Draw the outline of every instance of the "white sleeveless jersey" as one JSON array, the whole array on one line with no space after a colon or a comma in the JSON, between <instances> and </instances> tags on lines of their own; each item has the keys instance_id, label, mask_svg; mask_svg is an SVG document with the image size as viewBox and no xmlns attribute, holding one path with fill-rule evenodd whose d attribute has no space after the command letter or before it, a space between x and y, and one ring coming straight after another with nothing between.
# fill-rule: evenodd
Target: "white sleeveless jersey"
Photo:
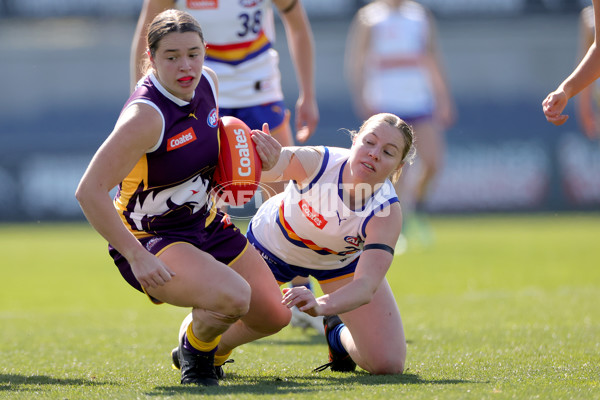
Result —
<instances>
[{"instance_id":1,"label":"white sleeveless jersey","mask_svg":"<svg viewBox=\"0 0 600 400\"><path fill-rule=\"evenodd\" d=\"M266 249L285 262L292 265L321 270L330 270L344 267L356 259L361 253L366 238L365 227L376 212L389 212L389 206L398 200L394 187L387 179L378 190L368 199L363 207L351 209L343 202L342 173L350 154L350 149L324 147L322 163L318 171L309 184L301 188L294 182L289 183L283 192L267 200L259 209L251 221L250 228L257 241Z\"/></svg>"},{"instance_id":2,"label":"white sleeveless jersey","mask_svg":"<svg viewBox=\"0 0 600 400\"><path fill-rule=\"evenodd\" d=\"M364 101L375 110L397 113L403 118L417 117L431 114L434 106L434 98L429 74L422 61L427 51L430 29L426 11L420 4L412 1L406 1L396 8L379 2L365 6L360 11L360 18L370 27L370 39L368 52L365 56L365 81Z\"/></svg>"},{"instance_id":3,"label":"white sleeveless jersey","mask_svg":"<svg viewBox=\"0 0 600 400\"><path fill-rule=\"evenodd\" d=\"M281 89L278 54L271 45L275 38L273 7L270 0L175 0L176 7L190 13L201 25L207 45L205 65L214 70L219 78L219 106L226 108L243 108L283 100L283 94Z\"/></svg>"}]
</instances>

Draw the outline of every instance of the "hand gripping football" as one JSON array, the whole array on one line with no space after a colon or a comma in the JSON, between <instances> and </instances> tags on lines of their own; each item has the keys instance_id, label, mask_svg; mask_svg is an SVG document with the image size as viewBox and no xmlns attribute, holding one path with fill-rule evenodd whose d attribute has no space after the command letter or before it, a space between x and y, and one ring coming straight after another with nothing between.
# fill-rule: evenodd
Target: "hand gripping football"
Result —
<instances>
[{"instance_id":1,"label":"hand gripping football","mask_svg":"<svg viewBox=\"0 0 600 400\"><path fill-rule=\"evenodd\" d=\"M262 170L262 163L251 138L251 130L244 122L237 118L228 116L220 117L218 126L220 142L220 152L217 166L214 175L215 190L221 200L230 205L240 206L250 201L257 189Z\"/></svg>"}]
</instances>

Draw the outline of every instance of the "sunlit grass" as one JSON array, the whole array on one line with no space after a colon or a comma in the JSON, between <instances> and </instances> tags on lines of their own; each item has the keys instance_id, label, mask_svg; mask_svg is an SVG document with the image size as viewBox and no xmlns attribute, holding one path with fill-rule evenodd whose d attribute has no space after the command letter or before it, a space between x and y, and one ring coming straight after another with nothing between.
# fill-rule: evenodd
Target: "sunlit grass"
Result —
<instances>
[{"instance_id":1,"label":"sunlit grass","mask_svg":"<svg viewBox=\"0 0 600 400\"><path fill-rule=\"evenodd\" d=\"M595 250L600 236L600 215L580 215L497 216L432 218L435 242L432 247L409 246L409 252L396 257L388 276L402 313L409 349L406 374L399 376L371 376L362 371L352 374L326 372L312 373L313 368L327 361L325 338L290 327L273 336L238 348L233 355L235 363L227 366L228 378L216 389L180 386L178 373L170 368L169 351L175 345L178 325L188 311L166 305L154 306L122 280L106 251L106 242L86 224L44 224L0 225L2 288L0 292L0 398L95 399L190 398L205 394L220 398L369 399L391 398L412 399L589 399L600 398L600 267L600 251Z\"/></svg>"}]
</instances>

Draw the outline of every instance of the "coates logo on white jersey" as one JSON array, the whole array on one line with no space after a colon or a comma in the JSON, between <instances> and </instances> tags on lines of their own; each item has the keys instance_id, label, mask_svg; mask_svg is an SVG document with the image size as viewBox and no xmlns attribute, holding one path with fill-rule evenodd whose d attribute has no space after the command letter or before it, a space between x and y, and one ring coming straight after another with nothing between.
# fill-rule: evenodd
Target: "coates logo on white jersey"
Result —
<instances>
[{"instance_id":1,"label":"coates logo on white jersey","mask_svg":"<svg viewBox=\"0 0 600 400\"><path fill-rule=\"evenodd\" d=\"M213 128L217 127L218 121L218 114L216 109L214 107L210 112L207 118L207 124L212 128Z\"/></svg>"},{"instance_id":2,"label":"coates logo on white jersey","mask_svg":"<svg viewBox=\"0 0 600 400\"><path fill-rule=\"evenodd\" d=\"M195 9L199 10L206 9L217 9L218 7L218 0L187 0L186 4L188 9Z\"/></svg>"},{"instance_id":3,"label":"coates logo on white jersey","mask_svg":"<svg viewBox=\"0 0 600 400\"><path fill-rule=\"evenodd\" d=\"M263 2L263 0L239 0L239 4L243 7L247 8L251 8L255 7Z\"/></svg>"},{"instance_id":4,"label":"coates logo on white jersey","mask_svg":"<svg viewBox=\"0 0 600 400\"><path fill-rule=\"evenodd\" d=\"M298 204L302 212L309 221L314 224L316 228L323 229L327 223L324 217L317 212L303 199L298 203Z\"/></svg>"}]
</instances>

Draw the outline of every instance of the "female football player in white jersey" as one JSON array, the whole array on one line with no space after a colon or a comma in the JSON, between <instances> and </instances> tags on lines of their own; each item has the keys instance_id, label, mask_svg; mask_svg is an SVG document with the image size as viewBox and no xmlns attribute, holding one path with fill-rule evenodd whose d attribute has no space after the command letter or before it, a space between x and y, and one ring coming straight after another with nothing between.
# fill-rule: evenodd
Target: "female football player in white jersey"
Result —
<instances>
[{"instance_id":1,"label":"female football player in white jersey","mask_svg":"<svg viewBox=\"0 0 600 400\"><path fill-rule=\"evenodd\" d=\"M358 11L352 23L347 40L345 66L354 101L357 115L363 119L375 113L388 112L398 115L413 127L416 135L417 161L414 166L406 170L405 174L396 186L401 197L409 229L406 234L411 235L411 228L422 228L412 232L427 245L431 240L424 220L418 217L419 212L423 212L428 193L444 161L445 145L444 131L455 121L455 108L440 61L434 20L428 10L420 4L411 0L377 0L366 5Z\"/></svg>"},{"instance_id":2,"label":"female football player in white jersey","mask_svg":"<svg viewBox=\"0 0 600 400\"><path fill-rule=\"evenodd\" d=\"M320 368L330 367L335 371L353 371L357 365L373 374L402 374L405 365L406 345L399 309L385 276L393 261L394 246L401 231L402 221L401 208L392 182L398 179L405 163L411 161L414 154L412 128L396 115L384 113L375 115L365 121L358 132L353 132L353 143L350 149L327 147L279 147L278 143L263 132L254 131L258 152L264 160L279 156L274 168L262 174L265 181L291 181L283 192L267 200L252 219L247 234L249 240L263 256L281 285L298 276L312 276L319 282L324 295L316 298L312 291L301 287L284 290L283 303L313 316L323 316L329 351L329 363Z\"/></svg>"}]
</instances>

